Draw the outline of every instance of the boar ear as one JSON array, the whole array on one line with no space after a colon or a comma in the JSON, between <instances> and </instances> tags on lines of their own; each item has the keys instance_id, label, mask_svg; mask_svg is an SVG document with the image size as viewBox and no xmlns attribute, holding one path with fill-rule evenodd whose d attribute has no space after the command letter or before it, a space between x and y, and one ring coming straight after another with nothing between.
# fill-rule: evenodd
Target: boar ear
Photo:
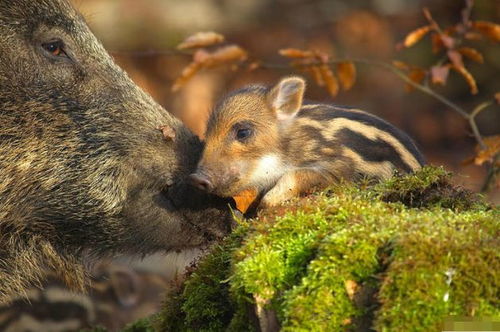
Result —
<instances>
[{"instance_id":1,"label":"boar ear","mask_svg":"<svg viewBox=\"0 0 500 332\"><path fill-rule=\"evenodd\" d=\"M297 114L301 107L305 88L305 81L300 77L289 77L281 80L268 94L268 101L274 111L279 120L285 120L293 118Z\"/></svg>"}]
</instances>

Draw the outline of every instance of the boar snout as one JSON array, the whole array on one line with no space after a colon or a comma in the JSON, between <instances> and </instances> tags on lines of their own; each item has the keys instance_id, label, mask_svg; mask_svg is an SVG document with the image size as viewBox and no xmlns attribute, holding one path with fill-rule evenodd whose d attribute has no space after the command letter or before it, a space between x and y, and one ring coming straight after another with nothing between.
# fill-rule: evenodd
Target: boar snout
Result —
<instances>
[{"instance_id":1,"label":"boar snout","mask_svg":"<svg viewBox=\"0 0 500 332\"><path fill-rule=\"evenodd\" d=\"M205 175L197 172L198 173L193 173L189 175L189 180L192 185L197 188L203 191L209 192L213 190L213 185L209 178Z\"/></svg>"}]
</instances>

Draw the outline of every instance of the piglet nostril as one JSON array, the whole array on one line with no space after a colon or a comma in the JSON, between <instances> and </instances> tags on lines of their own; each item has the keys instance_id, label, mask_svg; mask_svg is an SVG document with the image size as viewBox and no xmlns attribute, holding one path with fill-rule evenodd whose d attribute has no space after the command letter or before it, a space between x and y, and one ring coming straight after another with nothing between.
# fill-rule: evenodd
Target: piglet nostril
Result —
<instances>
[{"instance_id":1,"label":"piglet nostril","mask_svg":"<svg viewBox=\"0 0 500 332\"><path fill-rule=\"evenodd\" d=\"M194 173L189 175L189 180L191 184L201 190L209 192L212 188L212 184L206 176L196 173Z\"/></svg>"}]
</instances>

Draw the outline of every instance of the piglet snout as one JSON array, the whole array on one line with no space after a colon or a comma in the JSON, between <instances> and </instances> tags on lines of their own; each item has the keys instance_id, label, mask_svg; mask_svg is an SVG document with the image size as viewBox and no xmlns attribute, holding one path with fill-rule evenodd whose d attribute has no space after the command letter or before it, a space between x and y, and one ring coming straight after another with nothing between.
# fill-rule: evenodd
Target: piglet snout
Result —
<instances>
[{"instance_id":1,"label":"piglet snout","mask_svg":"<svg viewBox=\"0 0 500 332\"><path fill-rule=\"evenodd\" d=\"M213 185L207 176L203 174L198 173L194 173L189 175L189 180L192 185L201 190L209 192L213 189Z\"/></svg>"}]
</instances>

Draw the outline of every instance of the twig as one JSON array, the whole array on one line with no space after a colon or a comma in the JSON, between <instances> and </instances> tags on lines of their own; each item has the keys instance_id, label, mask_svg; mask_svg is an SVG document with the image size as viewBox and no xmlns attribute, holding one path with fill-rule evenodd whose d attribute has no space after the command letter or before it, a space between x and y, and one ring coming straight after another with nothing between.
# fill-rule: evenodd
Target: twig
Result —
<instances>
[{"instance_id":1,"label":"twig","mask_svg":"<svg viewBox=\"0 0 500 332\"><path fill-rule=\"evenodd\" d=\"M475 108L471 114L467 113L464 109L454 103L441 95L437 93L427 86L415 82L408 77L405 73L394 66L388 63L380 61L364 59L355 59L346 58L342 59L337 59L329 60L326 64L330 65L345 62L352 62L360 64L372 65L384 68L392 72L401 79L414 88L430 96L451 108L467 120L469 121L475 138L483 150L485 147L474 120L475 116L481 111L492 104L491 102L482 104ZM190 53L176 50L152 51L141 51L137 52L119 51L111 52L111 54L121 56L139 57L158 56L170 56L174 55L187 56L193 55ZM290 64L261 63L259 67L266 69L290 69ZM316 62L296 66L297 68L314 66L325 63Z\"/></svg>"},{"instance_id":2,"label":"twig","mask_svg":"<svg viewBox=\"0 0 500 332\"><path fill-rule=\"evenodd\" d=\"M138 51L110 51L109 53L113 56L117 56L134 57L138 58L143 57L166 56L192 56L192 53L187 52L174 49L166 49L168 50L156 51L158 50Z\"/></svg>"},{"instance_id":3,"label":"twig","mask_svg":"<svg viewBox=\"0 0 500 332\"><path fill-rule=\"evenodd\" d=\"M465 110L444 97L435 92L430 88L415 82L409 78L406 74L397 68L390 64L385 62L373 60L363 59L336 59L328 61L327 64L333 64L345 62L352 62L360 64L372 65L384 68L391 71L404 81L416 89L424 93L429 95L438 100L442 103L448 106L457 112L461 115L466 119L469 119L469 115ZM286 69L291 67L289 65L273 64L261 64L261 68L270 69ZM314 66L321 63L311 63L302 65L304 67L310 66Z\"/></svg>"},{"instance_id":4,"label":"twig","mask_svg":"<svg viewBox=\"0 0 500 332\"><path fill-rule=\"evenodd\" d=\"M465 110L449 100L435 92L428 87L420 84L412 80L403 72L392 65L387 63L383 62L368 60L354 60L354 62L369 64L374 65L385 68L391 71L408 84L420 91L436 99L442 103L448 106L461 115L466 119L470 116Z\"/></svg>"},{"instance_id":5,"label":"twig","mask_svg":"<svg viewBox=\"0 0 500 332\"><path fill-rule=\"evenodd\" d=\"M380 67L390 71L406 83L419 91L432 97L461 115L469 123L472 133L480 148L483 150L487 148L475 120L476 116L486 108L493 105L495 101L490 101L484 102L475 107L470 113L448 99L433 90L429 87L416 82L406 75L406 73L389 63L381 61L358 58L357 59L349 58L335 59L324 62L319 61L292 66L289 64L265 63L260 63L259 68L279 70L290 69L291 67L300 68L320 65L324 64L331 65L346 62L352 62L358 64L370 65ZM122 51L116 52L111 52L111 54L121 56L139 57L158 56L192 56L192 53L176 50L166 50L164 51L154 51L126 52ZM500 170L495 166L500 157L497 155L489 167L487 176L481 190L484 191L489 189L491 183L495 178ZM430 22L439 28L428 12L426 13ZM471 14L469 6L464 14L464 18Z\"/></svg>"},{"instance_id":6,"label":"twig","mask_svg":"<svg viewBox=\"0 0 500 332\"><path fill-rule=\"evenodd\" d=\"M487 101L482 103L477 106L473 110L470 114L471 119L472 118L475 118L478 114L486 108L493 105L495 103L492 99L491 101Z\"/></svg>"},{"instance_id":7,"label":"twig","mask_svg":"<svg viewBox=\"0 0 500 332\"><path fill-rule=\"evenodd\" d=\"M467 117L475 138L479 145L482 150L483 148L483 150L487 148L478 129L475 119L476 116L482 111L488 107L494 104L494 102L492 101L488 101L482 103L477 106L473 110L468 117Z\"/></svg>"}]
</instances>

